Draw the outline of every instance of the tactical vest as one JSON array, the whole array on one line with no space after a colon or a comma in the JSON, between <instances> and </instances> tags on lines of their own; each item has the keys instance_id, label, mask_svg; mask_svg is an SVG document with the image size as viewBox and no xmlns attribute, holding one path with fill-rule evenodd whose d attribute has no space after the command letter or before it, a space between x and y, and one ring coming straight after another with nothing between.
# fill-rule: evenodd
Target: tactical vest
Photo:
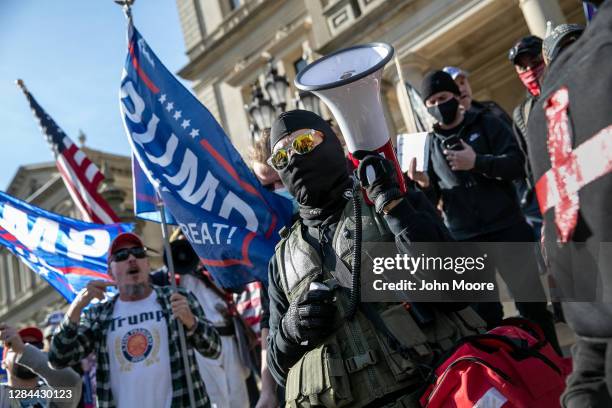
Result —
<instances>
[{"instance_id":1,"label":"tactical vest","mask_svg":"<svg viewBox=\"0 0 612 408\"><path fill-rule=\"evenodd\" d=\"M388 330L403 347L398 348L394 341L377 329L376 325L359 309L352 320L344 317L348 308L350 291L340 286L333 273L325 267L319 251L311 246L303 237L303 224L298 220L276 247L276 257L284 293L289 301L301 297L314 279L322 277L324 283L334 291L338 312L335 322L336 330L320 345L303 355L289 371L286 382L286 407L363 407L375 400L387 396L394 400L387 407L419 407L417 390L429 373L428 368L436 352L447 350L462 336L479 333L484 324L471 308L455 313L443 313L434 311L434 323L420 328L404 305L396 303L368 303L369 307L379 316ZM352 201L345 208L335 230L332 245L338 256L350 270L353 243L354 219L352 213ZM361 200L362 214L362 242L394 242L394 236L388 229L384 220Z\"/></svg>"}]
</instances>

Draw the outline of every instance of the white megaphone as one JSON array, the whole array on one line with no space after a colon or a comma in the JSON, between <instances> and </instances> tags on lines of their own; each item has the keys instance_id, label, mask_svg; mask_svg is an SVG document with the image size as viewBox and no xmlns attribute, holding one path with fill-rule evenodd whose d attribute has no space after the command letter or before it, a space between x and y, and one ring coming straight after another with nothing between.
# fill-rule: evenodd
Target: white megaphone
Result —
<instances>
[{"instance_id":1,"label":"white megaphone","mask_svg":"<svg viewBox=\"0 0 612 408\"><path fill-rule=\"evenodd\" d=\"M403 175L393 147L383 111L380 92L383 67L392 59L394 48L388 44L379 42L355 46L343 49L323 57L302 69L295 79L295 84L298 89L314 93L328 106L337 122L345 139L354 166L359 164L352 154L358 151L375 151L393 162L397 172L401 191L406 191Z\"/></svg>"}]
</instances>

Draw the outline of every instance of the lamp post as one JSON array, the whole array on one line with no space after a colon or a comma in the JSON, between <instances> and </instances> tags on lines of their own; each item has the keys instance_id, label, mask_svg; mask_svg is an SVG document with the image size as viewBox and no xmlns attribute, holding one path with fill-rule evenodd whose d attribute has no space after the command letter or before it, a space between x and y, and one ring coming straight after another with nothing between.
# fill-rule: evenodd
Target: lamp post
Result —
<instances>
[{"instance_id":1,"label":"lamp post","mask_svg":"<svg viewBox=\"0 0 612 408\"><path fill-rule=\"evenodd\" d=\"M251 135L252 142L258 142L261 137L261 132L257 125L253 123L249 123L249 128Z\"/></svg>"},{"instance_id":2,"label":"lamp post","mask_svg":"<svg viewBox=\"0 0 612 408\"><path fill-rule=\"evenodd\" d=\"M298 95L298 99L303 109L310 111L320 116L321 116L321 111L318 97L311 92L307 91L299 91Z\"/></svg>"},{"instance_id":3,"label":"lamp post","mask_svg":"<svg viewBox=\"0 0 612 408\"><path fill-rule=\"evenodd\" d=\"M279 75L272 59L270 59L268 63L268 72L266 76L265 85L266 91L270 97L272 103L277 109L281 113L285 111L287 99L286 98L286 94L289 87L289 83L287 79L284 75Z\"/></svg>"},{"instance_id":4,"label":"lamp post","mask_svg":"<svg viewBox=\"0 0 612 408\"><path fill-rule=\"evenodd\" d=\"M276 116L276 110L270 101L264 97L262 90L256 83L252 88L252 100L247 109L248 112L254 122L255 126L260 130L271 127L272 124Z\"/></svg>"}]
</instances>

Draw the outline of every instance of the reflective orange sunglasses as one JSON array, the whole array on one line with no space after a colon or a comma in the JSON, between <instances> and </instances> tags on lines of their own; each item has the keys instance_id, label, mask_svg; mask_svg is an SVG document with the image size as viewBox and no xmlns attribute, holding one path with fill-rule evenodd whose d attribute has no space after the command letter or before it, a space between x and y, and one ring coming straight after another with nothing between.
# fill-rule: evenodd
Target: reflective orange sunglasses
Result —
<instances>
[{"instance_id":1,"label":"reflective orange sunglasses","mask_svg":"<svg viewBox=\"0 0 612 408\"><path fill-rule=\"evenodd\" d=\"M267 161L268 164L276 170L282 170L287 167L290 157L290 152L295 152L296 154L303 155L312 152L317 145L315 143L315 130L312 129L305 133L297 135L289 146L276 150Z\"/></svg>"}]
</instances>

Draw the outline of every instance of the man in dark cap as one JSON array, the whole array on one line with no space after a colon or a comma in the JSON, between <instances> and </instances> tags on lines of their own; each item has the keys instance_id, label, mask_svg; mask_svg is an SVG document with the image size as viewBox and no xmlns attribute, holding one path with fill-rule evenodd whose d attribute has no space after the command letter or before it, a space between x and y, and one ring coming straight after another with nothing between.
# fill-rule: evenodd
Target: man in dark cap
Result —
<instances>
[{"instance_id":1,"label":"man in dark cap","mask_svg":"<svg viewBox=\"0 0 612 408\"><path fill-rule=\"evenodd\" d=\"M392 163L376 154L363 154L358 171L367 195L374 206L365 205L358 183L354 184L347 170L342 146L328 123L310 111L295 110L281 114L272 126L271 139L272 155L268 161L278 172L283 183L298 202L300 217L289 230L283 230L269 269L270 327L268 341L268 361L270 370L277 382L286 387L286 406L418 407L419 389L428 375L418 367L431 362L435 351L442 352L461 336L476 332L456 320L459 314L471 322L470 327L482 327L483 323L472 310L455 304L447 304L448 308L457 307L459 311L442 311L440 306L420 305L431 317L429 322L417 318L412 306L409 311L400 303L360 303L352 278L358 276L355 258L351 257L358 234L353 211L361 211L361 235L364 242L396 242L408 245L412 241L434 242L447 240L447 232L427 200L419 191L401 195Z\"/></svg>"},{"instance_id":2,"label":"man in dark cap","mask_svg":"<svg viewBox=\"0 0 612 408\"><path fill-rule=\"evenodd\" d=\"M522 210L533 229L536 239L539 239L542 220L534 193L534 183L531 168L527 159L528 154L526 138L529 115L540 94L540 83L545 67L542 55L542 39L536 36L531 35L521 38L509 51L508 58L513 64L519 78L527 91L526 98L513 110L513 130L525 164L525 175L515 182Z\"/></svg>"},{"instance_id":3,"label":"man in dark cap","mask_svg":"<svg viewBox=\"0 0 612 408\"><path fill-rule=\"evenodd\" d=\"M523 175L523 160L509 127L502 121L487 111L464 111L459 104L459 90L450 75L442 71L433 71L426 75L423 81L421 95L429 112L437 121L428 139L429 164L426 172L416 172L415 163L411 164L408 174L428 195L436 203L441 199L446 225L455 240L470 242L534 242L533 231L526 222L519 207L512 180ZM535 254L525 251L514 253L518 248L504 245L490 248L489 259L504 279L515 296L519 295L517 288L529 283L527 287L535 291L540 299L544 299L544 293L538 278ZM546 302L536 302L517 302L517 308L522 315L540 324L547 338L560 354L552 318L546 309ZM498 326L503 317L503 310L500 303L482 303L475 306L490 328ZM530 271L521 274L519 270Z\"/></svg>"}]
</instances>

